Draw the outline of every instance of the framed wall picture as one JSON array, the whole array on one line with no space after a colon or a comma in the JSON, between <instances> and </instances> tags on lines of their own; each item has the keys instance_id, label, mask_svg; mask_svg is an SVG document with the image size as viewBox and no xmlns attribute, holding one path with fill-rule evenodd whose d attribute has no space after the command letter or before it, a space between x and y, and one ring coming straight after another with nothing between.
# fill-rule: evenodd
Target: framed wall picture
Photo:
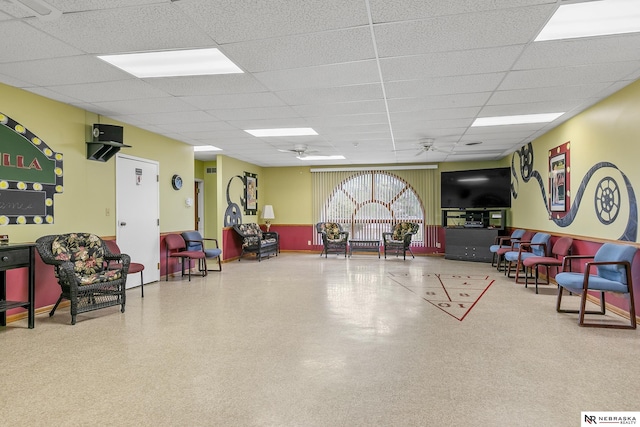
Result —
<instances>
[{"instance_id":1,"label":"framed wall picture","mask_svg":"<svg viewBox=\"0 0 640 427\"><path fill-rule=\"evenodd\" d=\"M257 188L258 184L257 179L257 175L247 172L245 172L245 212L246 215L257 215L257 196L258 198Z\"/></svg>"},{"instance_id":2,"label":"framed wall picture","mask_svg":"<svg viewBox=\"0 0 640 427\"><path fill-rule=\"evenodd\" d=\"M554 156L550 157L549 168L550 196L550 210L553 212L566 212L567 184L567 172L566 157L565 153L561 153Z\"/></svg>"}]
</instances>

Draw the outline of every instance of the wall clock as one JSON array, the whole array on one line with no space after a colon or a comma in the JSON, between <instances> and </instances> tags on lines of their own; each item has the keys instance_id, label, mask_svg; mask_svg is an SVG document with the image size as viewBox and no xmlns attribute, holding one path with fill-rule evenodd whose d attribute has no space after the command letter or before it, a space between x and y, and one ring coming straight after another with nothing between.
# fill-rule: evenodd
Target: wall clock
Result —
<instances>
[{"instance_id":1,"label":"wall clock","mask_svg":"<svg viewBox=\"0 0 640 427\"><path fill-rule=\"evenodd\" d=\"M182 178L178 175L176 174L172 176L171 182L172 186L174 189L175 190L180 190L182 187L183 183Z\"/></svg>"}]
</instances>

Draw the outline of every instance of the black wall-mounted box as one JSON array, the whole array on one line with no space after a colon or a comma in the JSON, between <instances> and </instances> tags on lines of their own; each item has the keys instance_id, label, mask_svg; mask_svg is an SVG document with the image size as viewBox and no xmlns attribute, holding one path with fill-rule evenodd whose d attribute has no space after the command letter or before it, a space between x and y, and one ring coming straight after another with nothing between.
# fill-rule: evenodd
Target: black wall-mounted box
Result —
<instances>
[{"instance_id":1,"label":"black wall-mounted box","mask_svg":"<svg viewBox=\"0 0 640 427\"><path fill-rule=\"evenodd\" d=\"M87 159L98 161L105 162L115 155L122 148L131 146L123 144L123 127L114 125L94 124L92 130L93 141L87 143Z\"/></svg>"},{"instance_id":2,"label":"black wall-mounted box","mask_svg":"<svg viewBox=\"0 0 640 427\"><path fill-rule=\"evenodd\" d=\"M93 137L93 142L104 141L109 141L118 143L123 144L123 127L114 125L100 124L93 124L93 129L92 133Z\"/></svg>"}]
</instances>

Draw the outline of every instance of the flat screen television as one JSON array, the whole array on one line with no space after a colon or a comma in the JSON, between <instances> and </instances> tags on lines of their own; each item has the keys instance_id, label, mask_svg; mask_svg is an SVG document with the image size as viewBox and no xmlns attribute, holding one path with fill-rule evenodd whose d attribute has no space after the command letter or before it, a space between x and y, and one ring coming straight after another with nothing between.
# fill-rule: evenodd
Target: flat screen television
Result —
<instances>
[{"instance_id":1,"label":"flat screen television","mask_svg":"<svg viewBox=\"0 0 640 427\"><path fill-rule=\"evenodd\" d=\"M492 208L511 208L511 176L509 167L498 168L445 172L441 172L441 208L458 208L462 209L475 208L483 209Z\"/></svg>"}]
</instances>

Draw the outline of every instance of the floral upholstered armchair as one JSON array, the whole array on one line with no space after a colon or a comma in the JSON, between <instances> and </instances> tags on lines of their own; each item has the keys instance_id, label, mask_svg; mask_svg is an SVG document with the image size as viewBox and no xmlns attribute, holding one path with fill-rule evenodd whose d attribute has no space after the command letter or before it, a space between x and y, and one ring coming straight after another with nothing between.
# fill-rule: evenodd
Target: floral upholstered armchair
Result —
<instances>
[{"instance_id":1,"label":"floral upholstered armchair","mask_svg":"<svg viewBox=\"0 0 640 427\"><path fill-rule=\"evenodd\" d=\"M342 226L338 223L330 222L321 222L316 224L316 230L321 236L323 244L323 250L320 255L324 253L326 258L329 252L340 254L344 252L345 258L347 254L347 248L349 237L349 232L343 230Z\"/></svg>"},{"instance_id":2,"label":"floral upholstered armchair","mask_svg":"<svg viewBox=\"0 0 640 427\"><path fill-rule=\"evenodd\" d=\"M54 273L61 288L61 294L49 315L52 316L63 298L70 300L71 324L75 325L77 314L112 306L121 305L121 312L125 312L125 286L130 263L129 255L112 253L104 242L98 236L88 233L67 233L69 234L43 236L37 239L36 244L37 249L44 263L54 266ZM108 265L114 260L116 264Z\"/></svg>"},{"instance_id":3,"label":"floral upholstered armchair","mask_svg":"<svg viewBox=\"0 0 640 427\"><path fill-rule=\"evenodd\" d=\"M268 257L273 254L277 256L279 245L279 237L277 232L266 232L262 231L257 223L246 223L244 224L237 224L233 225L233 228L238 235L242 238L242 251L239 260L246 254L254 253L258 259L260 261L262 257Z\"/></svg>"},{"instance_id":4,"label":"floral upholstered armchair","mask_svg":"<svg viewBox=\"0 0 640 427\"><path fill-rule=\"evenodd\" d=\"M415 223L405 222L400 222L393 226L392 232L382 232L383 240L385 259L388 251L395 252L397 256L401 251L403 255L403 259L406 259L406 251L408 250L414 259L415 257L410 246L411 244L412 236L418 232L419 225Z\"/></svg>"}]
</instances>

